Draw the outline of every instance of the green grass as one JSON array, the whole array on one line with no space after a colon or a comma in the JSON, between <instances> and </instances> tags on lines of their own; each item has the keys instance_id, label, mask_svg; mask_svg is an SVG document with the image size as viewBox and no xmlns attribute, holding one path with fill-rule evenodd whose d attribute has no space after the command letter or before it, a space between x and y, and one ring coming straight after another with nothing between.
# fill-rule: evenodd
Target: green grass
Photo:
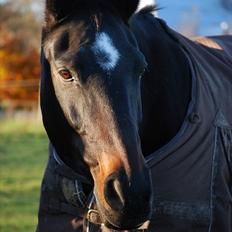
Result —
<instances>
[{"instance_id":1,"label":"green grass","mask_svg":"<svg viewBox=\"0 0 232 232\"><path fill-rule=\"evenodd\" d=\"M34 232L37 222L37 215L39 200L40 188L43 172L45 168L47 157L47 153L48 141L42 126L40 123L30 122L2 121L0 123L0 232Z\"/></svg>"}]
</instances>

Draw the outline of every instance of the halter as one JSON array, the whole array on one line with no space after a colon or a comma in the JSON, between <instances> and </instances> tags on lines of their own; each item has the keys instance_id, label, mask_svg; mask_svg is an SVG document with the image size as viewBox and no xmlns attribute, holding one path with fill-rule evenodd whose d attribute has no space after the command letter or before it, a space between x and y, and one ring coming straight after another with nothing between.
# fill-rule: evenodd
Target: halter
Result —
<instances>
[{"instance_id":1,"label":"halter","mask_svg":"<svg viewBox=\"0 0 232 232\"><path fill-rule=\"evenodd\" d=\"M81 215L84 215L84 227L86 232L97 231L101 231L101 229L104 225L102 219L96 206L96 201L93 190L88 197L83 190L83 184L91 185L92 183L85 177L77 173L63 162L53 147L52 152L49 160L55 167L55 171L63 177L61 182L63 193L66 199L69 204L65 204L57 202L52 202L53 208L74 215L78 213ZM132 231L144 231L147 229L148 225L146 222L141 227Z\"/></svg>"},{"instance_id":2,"label":"halter","mask_svg":"<svg viewBox=\"0 0 232 232\"><path fill-rule=\"evenodd\" d=\"M85 217L84 222L87 232L92 230L92 227L100 229L101 226L103 226L101 217L98 211L95 206L96 206L96 202L95 197L93 192L90 193L90 196L86 196L85 192L83 190L83 184L91 185L91 183L88 179L81 175L77 173L63 162L53 147L52 151L51 162L55 162L55 171L64 177L62 181L62 187L63 193L65 197L69 204L62 208L62 211L69 213L75 213L81 212L82 215L86 213Z\"/></svg>"}]
</instances>

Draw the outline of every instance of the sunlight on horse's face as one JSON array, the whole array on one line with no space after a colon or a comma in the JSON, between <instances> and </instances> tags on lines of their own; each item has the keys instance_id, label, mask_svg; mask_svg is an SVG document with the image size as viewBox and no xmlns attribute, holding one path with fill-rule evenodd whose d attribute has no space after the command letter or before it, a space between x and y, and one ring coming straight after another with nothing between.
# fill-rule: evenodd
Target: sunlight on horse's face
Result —
<instances>
[{"instance_id":1,"label":"sunlight on horse's face","mask_svg":"<svg viewBox=\"0 0 232 232\"><path fill-rule=\"evenodd\" d=\"M141 119L140 78L146 66L144 58L138 49L134 38L125 24L111 16L103 16L101 25L96 26L94 20L74 20L64 23L52 32L46 40L44 45L46 57L50 63L52 78L56 96L67 120L72 128L81 136L84 146L83 158L90 168L95 184L95 192L99 210L106 222L114 226L128 228L140 225L147 219L150 213L150 177L142 155L138 131L139 123Z\"/></svg>"}]
</instances>

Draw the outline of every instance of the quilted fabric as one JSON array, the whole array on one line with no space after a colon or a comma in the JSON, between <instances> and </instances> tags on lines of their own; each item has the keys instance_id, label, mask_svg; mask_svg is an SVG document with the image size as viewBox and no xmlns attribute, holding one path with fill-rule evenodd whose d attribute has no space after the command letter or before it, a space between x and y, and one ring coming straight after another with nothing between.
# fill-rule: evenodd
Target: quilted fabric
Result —
<instances>
[{"instance_id":1,"label":"quilted fabric","mask_svg":"<svg viewBox=\"0 0 232 232\"><path fill-rule=\"evenodd\" d=\"M232 116L232 36L222 36L206 38L198 38L193 41L186 38L167 27L163 21L160 21L167 33L171 36L179 43L189 60L192 72L192 97L186 118L179 133L165 146L148 157L147 161L152 173L155 200L153 218L150 228L157 232L191 231L204 232L232 232Z\"/></svg>"}]
</instances>

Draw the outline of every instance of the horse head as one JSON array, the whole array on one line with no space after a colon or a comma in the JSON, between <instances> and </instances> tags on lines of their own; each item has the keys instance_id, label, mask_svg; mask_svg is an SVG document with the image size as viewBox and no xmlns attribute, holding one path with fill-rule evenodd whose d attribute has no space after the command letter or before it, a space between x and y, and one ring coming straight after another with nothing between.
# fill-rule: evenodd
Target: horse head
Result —
<instances>
[{"instance_id":1,"label":"horse head","mask_svg":"<svg viewBox=\"0 0 232 232\"><path fill-rule=\"evenodd\" d=\"M42 58L41 104L44 124L51 142L62 160L67 163L77 172L92 178L94 185L94 194L96 198L97 207L105 224L120 229L137 228L150 218L151 212L152 192L150 175L142 153L139 134L139 126L142 119L141 94L141 79L146 66L145 58L138 48L136 40L128 25L128 20L137 8L138 1L130 0L125 1L109 0L88 1L78 0L73 1L55 0L47 0L42 42Z\"/></svg>"}]
</instances>

